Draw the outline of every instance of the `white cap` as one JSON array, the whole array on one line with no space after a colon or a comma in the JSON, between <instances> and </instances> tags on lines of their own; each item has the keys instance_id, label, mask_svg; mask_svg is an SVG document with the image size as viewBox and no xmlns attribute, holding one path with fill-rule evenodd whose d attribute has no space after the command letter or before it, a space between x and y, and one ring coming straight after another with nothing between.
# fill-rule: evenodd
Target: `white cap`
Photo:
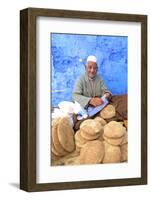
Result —
<instances>
[{"instance_id":1,"label":"white cap","mask_svg":"<svg viewBox=\"0 0 151 200\"><path fill-rule=\"evenodd\" d=\"M97 63L97 58L95 56L91 55L89 57L88 55L87 62L91 61Z\"/></svg>"}]
</instances>

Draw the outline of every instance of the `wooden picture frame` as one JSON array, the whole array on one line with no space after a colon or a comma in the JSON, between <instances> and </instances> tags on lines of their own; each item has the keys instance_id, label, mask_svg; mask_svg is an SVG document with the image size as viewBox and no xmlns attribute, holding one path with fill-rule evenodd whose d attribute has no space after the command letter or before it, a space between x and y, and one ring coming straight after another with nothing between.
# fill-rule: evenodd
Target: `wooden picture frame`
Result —
<instances>
[{"instance_id":1,"label":"wooden picture frame","mask_svg":"<svg viewBox=\"0 0 151 200\"><path fill-rule=\"evenodd\" d=\"M28 8L20 11L20 188L23 190L32 192L33 191L61 190L70 189L93 188L115 186L136 185L147 184L147 15L126 14L112 13L96 12L84 11L62 10L50 9L32 8ZM124 178L105 180L72 181L68 182L42 183L36 183L36 159L37 155L36 150L36 92L36 83L37 79L36 74L36 21L39 16L44 17L52 18L52 17L65 19L64 18L88 20L93 20L116 21L134 23L141 23L141 98L141 121L141 177Z\"/></svg>"}]
</instances>

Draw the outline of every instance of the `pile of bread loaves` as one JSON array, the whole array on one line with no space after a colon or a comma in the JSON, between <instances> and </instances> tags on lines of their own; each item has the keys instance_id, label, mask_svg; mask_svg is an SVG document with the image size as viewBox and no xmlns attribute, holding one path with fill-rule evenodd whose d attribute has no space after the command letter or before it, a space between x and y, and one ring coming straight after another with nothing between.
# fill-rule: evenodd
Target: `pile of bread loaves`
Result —
<instances>
[{"instance_id":1,"label":"pile of bread loaves","mask_svg":"<svg viewBox=\"0 0 151 200\"><path fill-rule=\"evenodd\" d=\"M54 120L52 125L51 144L51 165L71 165L86 164L115 163L126 162L128 159L128 145L127 124L127 120L118 122L116 121L111 121L107 123L107 119L109 119L115 116L115 109L112 105L108 105L101 111L99 115L93 119L87 119L81 123L78 131L75 133L70 124L69 118L67 117L58 118Z\"/></svg>"}]
</instances>

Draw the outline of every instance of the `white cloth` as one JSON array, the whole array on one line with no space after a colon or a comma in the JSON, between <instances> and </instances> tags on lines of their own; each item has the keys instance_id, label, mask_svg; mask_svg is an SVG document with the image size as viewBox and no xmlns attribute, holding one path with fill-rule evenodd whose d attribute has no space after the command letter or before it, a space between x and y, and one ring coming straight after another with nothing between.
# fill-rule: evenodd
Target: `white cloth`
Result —
<instances>
[{"instance_id":1,"label":"white cloth","mask_svg":"<svg viewBox=\"0 0 151 200\"><path fill-rule=\"evenodd\" d=\"M97 58L95 56L91 55L89 57L88 55L87 62L91 61L97 63Z\"/></svg>"},{"instance_id":2,"label":"white cloth","mask_svg":"<svg viewBox=\"0 0 151 200\"><path fill-rule=\"evenodd\" d=\"M61 117L65 117L65 116L69 117L71 124L72 128L73 126L73 114L77 114L77 119L80 120L88 117L87 111L77 102L73 103L74 102L63 101L58 104L58 108L55 108L52 114L52 119L58 118Z\"/></svg>"}]
</instances>

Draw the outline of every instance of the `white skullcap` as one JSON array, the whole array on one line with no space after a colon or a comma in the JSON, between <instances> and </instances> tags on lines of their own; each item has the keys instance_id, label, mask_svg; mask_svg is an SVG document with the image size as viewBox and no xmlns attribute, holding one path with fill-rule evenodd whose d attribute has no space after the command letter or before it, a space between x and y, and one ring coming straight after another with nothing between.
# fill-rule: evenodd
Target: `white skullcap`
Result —
<instances>
[{"instance_id":1,"label":"white skullcap","mask_svg":"<svg viewBox=\"0 0 151 200\"><path fill-rule=\"evenodd\" d=\"M87 62L91 61L97 63L97 58L95 56L91 55L89 57L88 55Z\"/></svg>"}]
</instances>

